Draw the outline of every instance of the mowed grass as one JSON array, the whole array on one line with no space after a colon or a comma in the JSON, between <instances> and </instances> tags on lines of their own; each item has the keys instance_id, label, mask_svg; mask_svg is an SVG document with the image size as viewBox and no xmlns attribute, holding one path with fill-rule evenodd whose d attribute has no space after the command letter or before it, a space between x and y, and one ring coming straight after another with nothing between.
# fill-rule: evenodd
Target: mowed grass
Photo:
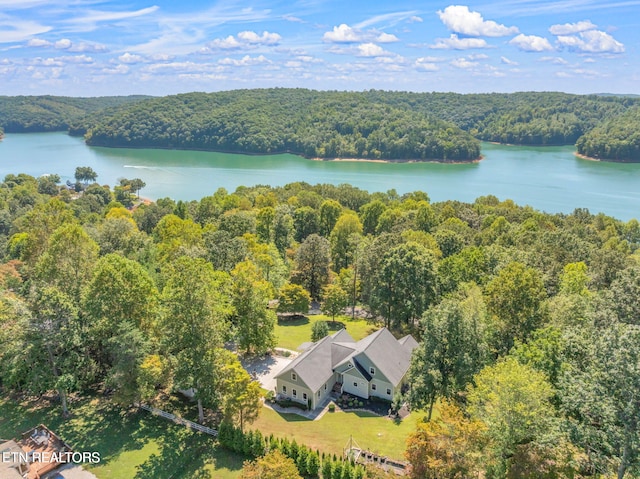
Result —
<instances>
[{"instance_id":1,"label":"mowed grass","mask_svg":"<svg viewBox=\"0 0 640 479\"><path fill-rule=\"evenodd\" d=\"M40 401L16 401L0 396L0 439L20 438L22 433L41 423L53 430L77 451L100 452L101 463L85 467L100 479L120 478L125 479L185 479L195 477L201 478L238 479L244 458L217 447L215 441L208 436L197 433L154 416L145 411L125 411L101 398L84 399L72 402L70 406L72 416L67 419L62 418L59 405L47 405Z\"/></svg>"},{"instance_id":2,"label":"mowed grass","mask_svg":"<svg viewBox=\"0 0 640 479\"><path fill-rule=\"evenodd\" d=\"M311 315L308 319L285 321L278 321L275 328L278 347L295 350L302 344L311 341L312 329L313 324L318 321L327 321L329 326L330 334L344 327L351 336L357 341L376 331L380 327L363 319L357 319L353 320L347 316L336 316L333 324L330 317L325 315Z\"/></svg>"},{"instance_id":3,"label":"mowed grass","mask_svg":"<svg viewBox=\"0 0 640 479\"><path fill-rule=\"evenodd\" d=\"M420 412L414 412L402 421L398 422L366 412L340 412L328 413L315 422L295 414L280 414L267 407L263 407L257 420L249 428L258 429L264 434L273 434L277 437L287 437L322 452L341 455L351 437L362 448L375 452L380 455L402 460L408 435L415 431L416 423L425 415Z\"/></svg>"}]
</instances>

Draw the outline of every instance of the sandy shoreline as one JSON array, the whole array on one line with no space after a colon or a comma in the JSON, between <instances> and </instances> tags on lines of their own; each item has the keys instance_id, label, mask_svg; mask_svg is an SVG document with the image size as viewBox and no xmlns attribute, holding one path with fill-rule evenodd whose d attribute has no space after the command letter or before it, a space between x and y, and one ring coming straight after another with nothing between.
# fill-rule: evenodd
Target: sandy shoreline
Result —
<instances>
[{"instance_id":1,"label":"sandy shoreline","mask_svg":"<svg viewBox=\"0 0 640 479\"><path fill-rule=\"evenodd\" d=\"M485 156L481 156L475 159L467 161L454 160L436 159L378 159L356 158L323 158L317 157L308 159L314 161L341 162L357 162L380 163L428 163L451 164L464 164L479 163Z\"/></svg>"}]
</instances>

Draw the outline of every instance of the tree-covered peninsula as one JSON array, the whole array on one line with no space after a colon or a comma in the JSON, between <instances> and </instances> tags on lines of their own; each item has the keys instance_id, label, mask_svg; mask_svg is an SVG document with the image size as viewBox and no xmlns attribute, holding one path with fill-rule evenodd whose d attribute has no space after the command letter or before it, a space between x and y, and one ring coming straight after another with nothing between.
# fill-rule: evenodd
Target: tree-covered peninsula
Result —
<instances>
[{"instance_id":1,"label":"tree-covered peninsula","mask_svg":"<svg viewBox=\"0 0 640 479\"><path fill-rule=\"evenodd\" d=\"M269 90L241 90L209 94L193 93L159 98L121 109L108 117L93 116L99 122L88 127L87 144L100 146L197 149L262 154L289 152L313 158L361 158L370 159L472 161L480 156L478 141L452 123L410 108L401 102L383 101L363 93L339 92L321 92L298 89L273 89Z\"/></svg>"},{"instance_id":2,"label":"tree-covered peninsula","mask_svg":"<svg viewBox=\"0 0 640 479\"><path fill-rule=\"evenodd\" d=\"M74 134L86 133L89 145L125 147L148 147L213 150L263 154L290 152L308 157L331 158L345 157L370 159L471 161L480 157L478 140L525 145L573 145L585 134L609 121L638 125L637 119L625 113L638 104L638 99L623 97L585 96L548 92L528 92L509 94L475 94L390 92L386 91L346 92L323 92L300 89L266 89L176 95L123 106L106 115L99 112L73 126ZM607 135L602 141L606 144L614 139Z\"/></svg>"},{"instance_id":3,"label":"tree-covered peninsula","mask_svg":"<svg viewBox=\"0 0 640 479\"><path fill-rule=\"evenodd\" d=\"M60 131L67 130L71 122L83 117L93 112L99 111L148 98L144 96L125 96L85 98L63 97L45 95L47 96L0 96L0 138L3 130L8 133Z\"/></svg>"},{"instance_id":4,"label":"tree-covered peninsula","mask_svg":"<svg viewBox=\"0 0 640 479\"><path fill-rule=\"evenodd\" d=\"M580 154L600 159L618 161L640 161L637 133L640 129L640 99L626 96L576 95L554 92L525 92L506 94L413 93L372 90L361 92L320 91L276 88L173 95L160 98L136 97L75 98L57 97L0 97L0 128L10 132L67 130L73 135L85 135L89 145L113 147L193 149L255 154L290 152L312 158L350 158L402 160L474 161L480 157L480 146L478 140L521 145L576 145Z\"/></svg>"}]
</instances>

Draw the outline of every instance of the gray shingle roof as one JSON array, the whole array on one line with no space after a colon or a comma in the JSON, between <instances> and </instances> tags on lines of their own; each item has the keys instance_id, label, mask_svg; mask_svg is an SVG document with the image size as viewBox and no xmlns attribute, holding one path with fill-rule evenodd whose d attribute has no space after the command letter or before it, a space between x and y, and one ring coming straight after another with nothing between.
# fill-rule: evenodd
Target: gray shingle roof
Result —
<instances>
[{"instance_id":1,"label":"gray shingle roof","mask_svg":"<svg viewBox=\"0 0 640 479\"><path fill-rule=\"evenodd\" d=\"M290 380L285 374L293 371L303 383L313 391L317 391L332 375L335 368L351 360L364 375L370 379L370 375L359 363L358 358L364 356L395 386L399 384L409 368L412 350L419 345L411 336L407 336L397 341L388 329L383 328L357 342L343 329L317 342L294 360L275 377Z\"/></svg>"}]
</instances>

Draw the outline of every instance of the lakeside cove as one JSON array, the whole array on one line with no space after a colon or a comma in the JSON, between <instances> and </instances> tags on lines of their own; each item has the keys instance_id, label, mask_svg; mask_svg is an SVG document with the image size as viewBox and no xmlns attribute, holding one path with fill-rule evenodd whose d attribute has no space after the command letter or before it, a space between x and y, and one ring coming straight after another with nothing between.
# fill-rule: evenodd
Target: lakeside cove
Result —
<instances>
[{"instance_id":1,"label":"lakeside cove","mask_svg":"<svg viewBox=\"0 0 640 479\"><path fill-rule=\"evenodd\" d=\"M348 183L371 192L395 189L400 194L418 190L427 191L432 201L456 200L470 202L481 196L492 195L552 213L570 213L576 208L587 208L593 213L601 212L625 220L640 217L640 164L592 161L575 157L575 147L527 147L481 143L482 162L458 163L342 161L313 161L291 154L269 155L247 155L185 150L88 147L81 138L57 132L53 133L7 133L0 145L0 175L23 172L35 176L51 173L60 174L63 182L72 180L76 166L89 166L96 170L100 184L117 184L119 178L140 177L147 185L140 195L154 200L167 196L179 200L195 200L214 193L220 186L232 191L239 186L262 184L279 186L298 181L335 184Z\"/></svg>"}]
</instances>

